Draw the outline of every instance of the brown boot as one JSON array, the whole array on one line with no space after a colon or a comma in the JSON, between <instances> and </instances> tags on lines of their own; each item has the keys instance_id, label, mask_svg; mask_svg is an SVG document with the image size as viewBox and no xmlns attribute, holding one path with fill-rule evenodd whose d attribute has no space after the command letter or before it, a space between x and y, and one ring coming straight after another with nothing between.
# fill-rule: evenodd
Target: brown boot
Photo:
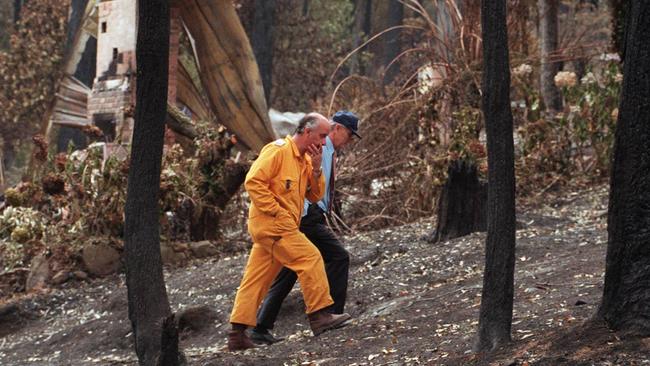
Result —
<instances>
[{"instance_id":1,"label":"brown boot","mask_svg":"<svg viewBox=\"0 0 650 366\"><path fill-rule=\"evenodd\" d=\"M328 330L339 328L348 324L345 322L352 318L348 313L338 314L332 314L324 310L320 310L315 312L308 315L309 322L314 336L317 336L324 332Z\"/></svg>"},{"instance_id":2,"label":"brown boot","mask_svg":"<svg viewBox=\"0 0 650 366\"><path fill-rule=\"evenodd\" d=\"M228 351L234 351L243 350L256 347L255 345L248 336L245 331L246 330L246 326L238 324L233 324L233 329L229 331L228 336Z\"/></svg>"}]
</instances>

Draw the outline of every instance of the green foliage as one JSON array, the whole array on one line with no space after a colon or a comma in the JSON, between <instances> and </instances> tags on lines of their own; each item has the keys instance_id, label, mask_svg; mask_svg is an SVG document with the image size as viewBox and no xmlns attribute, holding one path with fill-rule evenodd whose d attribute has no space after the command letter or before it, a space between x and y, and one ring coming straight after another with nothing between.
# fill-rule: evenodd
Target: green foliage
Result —
<instances>
[{"instance_id":1,"label":"green foliage","mask_svg":"<svg viewBox=\"0 0 650 366\"><path fill-rule=\"evenodd\" d=\"M0 270L10 270L16 267L22 266L25 255L25 250L29 248L29 241L33 239L37 239L41 238L45 230L45 219L42 213L27 207L7 207L0 215Z\"/></svg>"},{"instance_id":2,"label":"green foliage","mask_svg":"<svg viewBox=\"0 0 650 366\"><path fill-rule=\"evenodd\" d=\"M8 207L0 213L0 251L4 258L3 266L8 269L28 263L35 247L57 248L72 253L79 250L89 238L105 237L114 238L122 236L123 216L129 167L128 159L129 151L125 148L104 160L104 144L96 143L83 150L54 155L49 153L36 169L37 173L33 180L39 184L23 183L6 191ZM214 206L214 201L223 191L223 169L230 159L226 152L234 143L223 128L215 131L206 124L196 126L201 137L194 141L194 153L186 154L179 144L164 147L159 200L161 223L161 233L164 239L177 240L189 240L188 226L192 216L187 213L187 203L191 201L193 207Z\"/></svg>"},{"instance_id":3,"label":"green foliage","mask_svg":"<svg viewBox=\"0 0 650 366\"><path fill-rule=\"evenodd\" d=\"M563 88L565 100L569 107L562 117L571 131L572 141L577 148L576 156L583 157L594 155L592 167L602 174L608 170L609 160L614 134L616 121L612 114L617 114L622 77L619 65L611 62L598 76L590 71L576 85ZM588 168L578 164L583 171Z\"/></svg>"},{"instance_id":4,"label":"green foliage","mask_svg":"<svg viewBox=\"0 0 650 366\"><path fill-rule=\"evenodd\" d=\"M478 138L479 124L481 120L481 110L470 107L462 107L452 114L456 122L448 150L449 152L449 161L462 160L475 164L477 166L485 165L487 163L486 158L486 151L484 146L479 142ZM485 171L484 167L481 171Z\"/></svg>"},{"instance_id":5,"label":"green foliage","mask_svg":"<svg viewBox=\"0 0 650 366\"><path fill-rule=\"evenodd\" d=\"M580 81L573 72L561 72L556 75L555 82L562 92L565 107L563 111L554 118L539 119L539 104L528 102L539 100L539 95L532 93L526 83L513 83L514 95L529 95L529 101L517 101L514 109L519 123L517 130L520 140L517 157L518 185L522 194L536 186L547 184L561 177L569 178L578 174L587 177L602 177L608 173L617 116L622 77L620 73L620 65L616 61L590 68Z\"/></svg>"}]
</instances>

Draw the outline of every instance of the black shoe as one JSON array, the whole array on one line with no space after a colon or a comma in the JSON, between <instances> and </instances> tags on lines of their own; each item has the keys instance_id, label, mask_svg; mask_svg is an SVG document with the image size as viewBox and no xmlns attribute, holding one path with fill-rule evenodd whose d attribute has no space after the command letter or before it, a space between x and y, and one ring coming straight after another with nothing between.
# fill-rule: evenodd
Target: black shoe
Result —
<instances>
[{"instance_id":1,"label":"black shoe","mask_svg":"<svg viewBox=\"0 0 650 366\"><path fill-rule=\"evenodd\" d=\"M266 344L270 345L284 340L284 338L277 338L272 335L268 330L260 330L256 328L253 328L250 333L250 339L256 344Z\"/></svg>"}]
</instances>

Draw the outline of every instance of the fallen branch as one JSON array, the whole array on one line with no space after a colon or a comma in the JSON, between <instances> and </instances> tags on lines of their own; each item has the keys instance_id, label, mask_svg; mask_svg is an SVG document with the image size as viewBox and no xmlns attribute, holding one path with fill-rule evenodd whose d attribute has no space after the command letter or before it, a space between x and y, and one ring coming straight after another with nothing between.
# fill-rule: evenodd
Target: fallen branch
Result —
<instances>
[{"instance_id":1,"label":"fallen branch","mask_svg":"<svg viewBox=\"0 0 650 366\"><path fill-rule=\"evenodd\" d=\"M197 132L191 119L183 114L179 109L169 104L167 106L167 112L166 125L173 131L179 134L189 138L193 140L199 136L198 132Z\"/></svg>"}]
</instances>

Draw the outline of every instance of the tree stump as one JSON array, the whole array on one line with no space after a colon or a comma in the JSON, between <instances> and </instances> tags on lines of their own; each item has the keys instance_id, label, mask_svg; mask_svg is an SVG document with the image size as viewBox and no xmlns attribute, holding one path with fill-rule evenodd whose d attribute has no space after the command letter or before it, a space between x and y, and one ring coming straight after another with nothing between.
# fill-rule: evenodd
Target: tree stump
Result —
<instances>
[{"instance_id":1,"label":"tree stump","mask_svg":"<svg viewBox=\"0 0 650 366\"><path fill-rule=\"evenodd\" d=\"M462 160L458 160L451 163L448 169L448 178L438 199L437 206L437 226L428 241L434 243L460 237L474 232L487 230L487 182L479 180L477 167L472 163Z\"/></svg>"}]
</instances>

